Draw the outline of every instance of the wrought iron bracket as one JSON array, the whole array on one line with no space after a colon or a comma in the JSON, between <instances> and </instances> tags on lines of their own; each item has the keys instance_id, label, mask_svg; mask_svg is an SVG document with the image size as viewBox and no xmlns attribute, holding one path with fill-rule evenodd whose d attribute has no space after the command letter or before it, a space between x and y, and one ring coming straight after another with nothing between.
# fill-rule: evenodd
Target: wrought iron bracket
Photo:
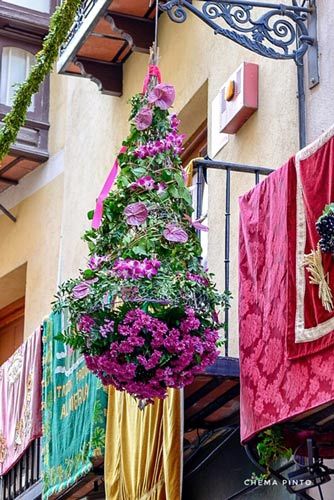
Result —
<instances>
[{"instance_id":1,"label":"wrought iron bracket","mask_svg":"<svg viewBox=\"0 0 334 500\"><path fill-rule=\"evenodd\" d=\"M178 23L183 23L187 18L188 11L196 16L213 29L215 34L221 35L262 56L273 59L293 59L297 65L302 65L304 55L310 46L316 47L315 32L313 28L309 32L309 26L315 26L310 21L311 17L316 15L315 0L306 0L300 4L293 0L293 5L277 4L259 1L237 0L217 0L213 1L203 0L200 7L194 6L190 0L167 0L160 5L160 9L166 12L171 20ZM224 21L228 27L224 27L216 21Z\"/></svg>"}]
</instances>

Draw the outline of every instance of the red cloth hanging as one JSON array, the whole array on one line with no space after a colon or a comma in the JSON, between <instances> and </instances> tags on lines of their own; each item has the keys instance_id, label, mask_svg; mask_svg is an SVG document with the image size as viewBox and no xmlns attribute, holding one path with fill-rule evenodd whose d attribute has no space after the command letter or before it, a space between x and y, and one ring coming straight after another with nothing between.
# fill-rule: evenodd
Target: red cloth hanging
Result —
<instances>
[{"instance_id":1,"label":"red cloth hanging","mask_svg":"<svg viewBox=\"0 0 334 500\"><path fill-rule=\"evenodd\" d=\"M333 182L334 152L333 129L284 165L246 195L240 198L239 317L241 388L241 439L246 441L263 429L334 400L334 381L332 374L334 363L334 349L331 323L327 323L327 333L322 325L333 318L333 313L327 313L318 297L318 286L308 284L308 276L303 266L298 265L297 252L309 253L319 239L315 230L315 222L321 213L325 204L334 200ZM302 313L303 324L297 336L296 320ZM300 283L304 284L302 302L297 300L297 289L300 295ZM322 336L309 337L318 327L322 330ZM333 271L331 267L330 282L334 290ZM324 261L326 270L329 263L326 257Z\"/></svg>"}]
</instances>

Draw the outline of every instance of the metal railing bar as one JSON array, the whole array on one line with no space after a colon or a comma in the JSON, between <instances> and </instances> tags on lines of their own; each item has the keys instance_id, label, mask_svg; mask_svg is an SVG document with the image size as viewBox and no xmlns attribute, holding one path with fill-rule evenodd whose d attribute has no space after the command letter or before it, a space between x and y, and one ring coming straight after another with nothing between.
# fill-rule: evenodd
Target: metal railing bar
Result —
<instances>
[{"instance_id":1,"label":"metal railing bar","mask_svg":"<svg viewBox=\"0 0 334 500\"><path fill-rule=\"evenodd\" d=\"M228 292L230 287L230 233L231 201L231 170L227 167L226 174L225 199L225 257L224 261L225 271L225 292ZM228 356L229 348L229 307L226 306L224 311L225 333L225 356Z\"/></svg>"},{"instance_id":2,"label":"metal railing bar","mask_svg":"<svg viewBox=\"0 0 334 500\"><path fill-rule=\"evenodd\" d=\"M302 6L298 6L278 3L279 4L270 3L261 1L251 0L213 0L215 1L212 3L223 4L242 5L256 7L272 9L278 10L282 9L288 11L299 13L312 13L312 8ZM205 0L199 0L203 2L207 0Z\"/></svg>"},{"instance_id":3,"label":"metal railing bar","mask_svg":"<svg viewBox=\"0 0 334 500\"><path fill-rule=\"evenodd\" d=\"M246 164L233 163L229 162L212 160L195 160L193 165L197 168L200 166L208 168L216 169L225 170L229 169L231 171L247 173L254 173L258 172L260 176L261 175L268 175L275 171L274 169L266 167L250 165Z\"/></svg>"}]
</instances>

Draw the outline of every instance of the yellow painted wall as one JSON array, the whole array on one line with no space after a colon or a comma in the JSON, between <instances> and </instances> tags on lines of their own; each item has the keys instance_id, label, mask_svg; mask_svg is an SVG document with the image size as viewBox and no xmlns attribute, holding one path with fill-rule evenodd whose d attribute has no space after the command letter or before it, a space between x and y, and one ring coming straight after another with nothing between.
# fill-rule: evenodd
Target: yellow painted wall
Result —
<instances>
[{"instance_id":1,"label":"yellow painted wall","mask_svg":"<svg viewBox=\"0 0 334 500\"><path fill-rule=\"evenodd\" d=\"M58 266L58 260L62 207L63 175L60 175L53 181L23 201L11 211L18 218L15 224L5 216L0 216L0 278L23 264L27 262L26 292L25 337L29 336L50 311L50 303L56 290Z\"/></svg>"},{"instance_id":2,"label":"yellow painted wall","mask_svg":"<svg viewBox=\"0 0 334 500\"><path fill-rule=\"evenodd\" d=\"M211 102L229 75L244 61L257 62L260 66L260 109L229 142L217 157L229 161L277 167L298 148L296 85L295 65L290 61L271 61L255 55L222 37L215 37L210 29L190 14L187 22L181 25L174 24L165 16L161 17L159 38L160 50L160 65L164 80L175 85L177 92L175 112L181 111L200 87L208 81L208 95L209 127ZM86 214L94 205L95 200L128 128L127 118L129 109L127 102L130 96L140 90L148 59L147 55L135 54L126 62L124 69L124 93L122 98L101 95L93 83L75 78L68 82L65 163L65 187L64 208L66 216L64 227L62 279L75 275L77 269L85 262L86 246L79 238L88 225ZM223 289L224 281L223 263L224 199L224 174L220 172L209 172L209 267L216 275L219 286ZM253 179L240 176L232 186L232 239L231 286L234 298L231 311L232 319L231 355L238 355L237 317L236 311L237 297L237 238L238 228L237 195L244 193L253 185ZM193 116L194 124L202 122L199 116Z\"/></svg>"},{"instance_id":3,"label":"yellow painted wall","mask_svg":"<svg viewBox=\"0 0 334 500\"><path fill-rule=\"evenodd\" d=\"M57 280L58 250L61 223L63 219L63 232L59 274L62 280L75 275L79 266L84 264L87 255L86 244L79 239L89 224L86 218L87 211L93 208L100 189L128 130L129 97L140 90L149 57L143 54L133 54L124 65L124 93L121 99L100 94L95 84L85 79L53 75L51 79L51 93L49 146L51 156L64 149L65 173L12 210L21 216L15 226L4 217L0 217L0 260L0 276L28 260L27 289L27 309L26 332L30 332L50 309L48 305L54 292ZM258 62L260 66L260 109L229 142L218 157L230 161L277 167L297 149L297 104L295 94L296 81L294 63L272 61L259 57L223 38L214 35L210 29L191 14L183 25L172 23L164 14L160 21L159 41L161 58L160 65L165 81L175 85L177 92L175 111L180 112L204 83L208 84L209 129L211 102L226 79L244 61ZM219 286L223 287L223 267L224 191L223 173L209 172L209 266L216 274ZM237 194L245 192L252 185L246 178L239 178L237 184L233 184L232 231L232 290L235 297L232 310L233 324L232 354L237 354L236 278L237 266ZM202 122L202 110L193 117L194 124Z\"/></svg>"}]
</instances>

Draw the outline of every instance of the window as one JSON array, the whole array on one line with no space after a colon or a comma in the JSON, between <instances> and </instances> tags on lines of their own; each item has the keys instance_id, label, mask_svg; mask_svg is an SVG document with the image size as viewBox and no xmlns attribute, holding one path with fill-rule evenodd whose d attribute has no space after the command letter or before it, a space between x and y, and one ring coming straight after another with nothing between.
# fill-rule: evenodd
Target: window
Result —
<instances>
[{"instance_id":1,"label":"window","mask_svg":"<svg viewBox=\"0 0 334 500\"><path fill-rule=\"evenodd\" d=\"M0 94L0 102L7 106L11 106L16 89L16 85L25 81L35 60L34 55L26 50L15 47L4 47L2 52L1 63ZM33 112L35 108L34 97L33 98L28 111Z\"/></svg>"},{"instance_id":2,"label":"window","mask_svg":"<svg viewBox=\"0 0 334 500\"><path fill-rule=\"evenodd\" d=\"M14 4L14 5L34 10L45 13L49 13L50 11L50 0L3 0L4 3Z\"/></svg>"},{"instance_id":3,"label":"window","mask_svg":"<svg viewBox=\"0 0 334 500\"><path fill-rule=\"evenodd\" d=\"M8 359L23 342L25 305L25 299L24 299L26 284L26 263L0 278L0 365Z\"/></svg>"},{"instance_id":4,"label":"window","mask_svg":"<svg viewBox=\"0 0 334 500\"><path fill-rule=\"evenodd\" d=\"M200 171L200 178L198 171L192 172L191 189L193 201L193 219L201 219L205 225L207 224L208 204L208 188L204 172ZM184 151L181 156L184 168L188 165L190 161L198 157L204 157L207 153L207 122L205 121L191 136L189 140L186 142ZM208 249L208 234L205 232L200 232L199 235L202 247L202 264L205 269L207 267Z\"/></svg>"},{"instance_id":5,"label":"window","mask_svg":"<svg viewBox=\"0 0 334 500\"><path fill-rule=\"evenodd\" d=\"M24 298L21 298L0 310L0 365L4 363L16 350L23 342L24 320Z\"/></svg>"}]
</instances>

